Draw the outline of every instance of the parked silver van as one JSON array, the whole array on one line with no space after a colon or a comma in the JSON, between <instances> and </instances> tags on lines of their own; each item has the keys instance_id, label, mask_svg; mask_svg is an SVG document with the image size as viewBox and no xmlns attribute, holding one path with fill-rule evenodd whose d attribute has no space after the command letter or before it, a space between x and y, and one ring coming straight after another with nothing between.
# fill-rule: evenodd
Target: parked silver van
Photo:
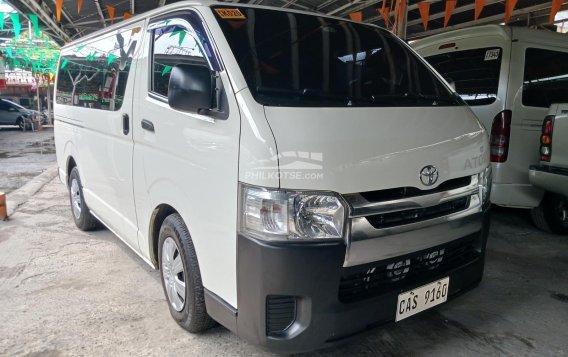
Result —
<instances>
[{"instance_id":1,"label":"parked silver van","mask_svg":"<svg viewBox=\"0 0 568 357\"><path fill-rule=\"evenodd\" d=\"M492 202L500 206L532 209L540 205L544 194L543 190L530 184L528 177L528 167L539 162L539 139L542 121L552 103L568 101L568 42L566 35L548 31L495 25L479 26L479 27L450 31L413 42L412 46L449 82L453 83L456 90L490 132L491 142L491 159L493 166Z\"/></svg>"}]
</instances>

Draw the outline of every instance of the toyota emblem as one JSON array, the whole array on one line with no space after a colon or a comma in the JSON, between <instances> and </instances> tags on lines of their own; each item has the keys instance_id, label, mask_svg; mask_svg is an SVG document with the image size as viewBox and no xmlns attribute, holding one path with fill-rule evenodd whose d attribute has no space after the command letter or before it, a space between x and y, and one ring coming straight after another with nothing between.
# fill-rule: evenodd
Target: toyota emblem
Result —
<instances>
[{"instance_id":1,"label":"toyota emblem","mask_svg":"<svg viewBox=\"0 0 568 357\"><path fill-rule=\"evenodd\" d=\"M426 186L431 186L437 182L439 175L437 168L431 165L430 165L423 167L420 173L420 179L422 183Z\"/></svg>"}]
</instances>

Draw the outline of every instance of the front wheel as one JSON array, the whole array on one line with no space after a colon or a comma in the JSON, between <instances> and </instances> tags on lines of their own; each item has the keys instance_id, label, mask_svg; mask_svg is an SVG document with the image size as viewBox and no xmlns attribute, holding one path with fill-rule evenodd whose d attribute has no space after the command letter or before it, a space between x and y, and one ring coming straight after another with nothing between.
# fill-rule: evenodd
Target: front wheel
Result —
<instances>
[{"instance_id":1,"label":"front wheel","mask_svg":"<svg viewBox=\"0 0 568 357\"><path fill-rule=\"evenodd\" d=\"M23 131L25 131L26 127L25 129L25 123L23 119L23 117L22 119L21 117L16 120L16 125Z\"/></svg>"},{"instance_id":2,"label":"front wheel","mask_svg":"<svg viewBox=\"0 0 568 357\"><path fill-rule=\"evenodd\" d=\"M203 332L216 324L207 313L204 298L204 292L197 258L193 244L187 228L179 214L170 214L163 222L159 235L159 262L163 287L172 317L182 327L188 331L194 333Z\"/></svg>"},{"instance_id":3,"label":"front wheel","mask_svg":"<svg viewBox=\"0 0 568 357\"><path fill-rule=\"evenodd\" d=\"M566 197L551 193L546 193L540 205L531 210L531 217L537 228L550 233L561 234L568 234L568 198Z\"/></svg>"}]
</instances>

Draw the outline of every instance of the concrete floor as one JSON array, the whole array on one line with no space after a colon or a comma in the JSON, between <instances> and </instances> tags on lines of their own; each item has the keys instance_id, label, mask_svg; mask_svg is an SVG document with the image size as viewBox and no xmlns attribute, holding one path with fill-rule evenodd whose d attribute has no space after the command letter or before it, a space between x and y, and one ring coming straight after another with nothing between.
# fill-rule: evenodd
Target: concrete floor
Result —
<instances>
[{"instance_id":1,"label":"concrete floor","mask_svg":"<svg viewBox=\"0 0 568 357\"><path fill-rule=\"evenodd\" d=\"M267 354L237 337L222 327L217 327L199 336L186 333L170 318L158 273L150 268L107 230L84 234L76 229L72 220L65 187L55 178L17 210L9 222L0 222L0 356L62 356L92 355L171 356L177 355L204 356L263 356ZM455 300L397 324L393 323L373 330L338 348L317 351L305 356L352 356L440 355L461 356L493 355L524 356L568 356L568 236L555 236L542 233L533 228L526 212L498 209L493 211L493 222L488 248L485 279L478 288Z\"/></svg>"},{"instance_id":2,"label":"concrete floor","mask_svg":"<svg viewBox=\"0 0 568 357\"><path fill-rule=\"evenodd\" d=\"M55 161L55 149L53 137L53 128L44 128L44 130L36 132L27 131L23 132L18 128L14 126L0 126L0 192L8 193L19 188L31 179L44 171L50 165Z\"/></svg>"}]
</instances>

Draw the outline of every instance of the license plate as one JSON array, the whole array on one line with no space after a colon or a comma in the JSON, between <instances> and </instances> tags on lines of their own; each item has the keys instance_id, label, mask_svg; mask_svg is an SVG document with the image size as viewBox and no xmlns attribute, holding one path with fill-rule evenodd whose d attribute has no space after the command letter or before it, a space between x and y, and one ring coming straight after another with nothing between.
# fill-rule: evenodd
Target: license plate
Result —
<instances>
[{"instance_id":1,"label":"license plate","mask_svg":"<svg viewBox=\"0 0 568 357\"><path fill-rule=\"evenodd\" d=\"M418 313L447 301L449 282L449 277L447 277L410 291L399 294L398 299L396 315L396 320L397 322Z\"/></svg>"}]
</instances>

